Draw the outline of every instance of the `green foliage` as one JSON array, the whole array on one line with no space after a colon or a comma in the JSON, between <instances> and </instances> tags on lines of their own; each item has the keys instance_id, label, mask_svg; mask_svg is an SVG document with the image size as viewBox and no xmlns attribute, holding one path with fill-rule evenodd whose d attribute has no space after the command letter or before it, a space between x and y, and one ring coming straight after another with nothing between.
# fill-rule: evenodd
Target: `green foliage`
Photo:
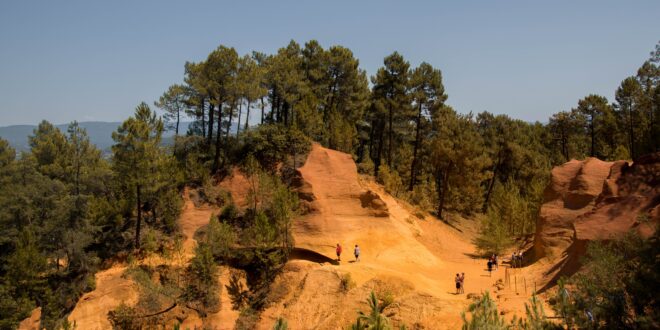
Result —
<instances>
[{"instance_id":1,"label":"green foliage","mask_svg":"<svg viewBox=\"0 0 660 330\"><path fill-rule=\"evenodd\" d=\"M142 103L136 108L134 116L123 122L116 132L113 132L113 138L116 143L113 147L113 170L117 173L117 177L121 189L127 193L128 203L133 204L136 210L135 235L135 248L139 249L140 245L142 218L146 206L154 205L152 215L161 217L152 220L167 231L172 232L175 228L175 220L178 216L182 203L177 201L178 197L176 191L182 178L173 157L166 155L159 146L163 129L163 123L146 104Z\"/></svg>"},{"instance_id":2,"label":"green foliage","mask_svg":"<svg viewBox=\"0 0 660 330\"><path fill-rule=\"evenodd\" d=\"M444 210L451 210L466 214L472 214L481 206L483 199L483 192L480 185L491 175L484 170L491 164L491 160L484 154L483 141L472 121L471 115L459 115L452 108L444 107L433 121L433 125L438 131L431 143L430 166L435 178L438 198L437 214L441 218Z\"/></svg>"},{"instance_id":3,"label":"green foliage","mask_svg":"<svg viewBox=\"0 0 660 330\"><path fill-rule=\"evenodd\" d=\"M340 276L340 290L345 293L351 290L356 287L356 284L352 277L350 273L346 273L341 275Z\"/></svg>"},{"instance_id":4,"label":"green foliage","mask_svg":"<svg viewBox=\"0 0 660 330\"><path fill-rule=\"evenodd\" d=\"M479 236L475 238L474 243L479 252L486 256L494 254L500 254L514 242L511 239L511 235L508 233L502 220L491 213L490 213L482 218Z\"/></svg>"},{"instance_id":5,"label":"green foliage","mask_svg":"<svg viewBox=\"0 0 660 330\"><path fill-rule=\"evenodd\" d=\"M285 318L279 317L273 326L273 330L287 330L288 328L288 323Z\"/></svg>"},{"instance_id":6,"label":"green foliage","mask_svg":"<svg viewBox=\"0 0 660 330\"><path fill-rule=\"evenodd\" d=\"M273 174L277 165L287 160L289 156L293 156L306 153L311 149L311 144L308 138L300 131L295 128L290 128L280 125L262 125L258 129L252 130L246 135L242 153L242 159L247 159L247 155L252 155L259 163L261 167Z\"/></svg>"},{"instance_id":7,"label":"green foliage","mask_svg":"<svg viewBox=\"0 0 660 330\"><path fill-rule=\"evenodd\" d=\"M369 313L367 314L361 311L360 310L359 315L357 321L353 326L359 326L363 322L368 329L381 330L386 330L391 329L390 325L390 321L382 312L393 302L390 300L386 301L380 300L377 298L376 294L372 291L367 301L369 308Z\"/></svg>"},{"instance_id":8,"label":"green foliage","mask_svg":"<svg viewBox=\"0 0 660 330\"><path fill-rule=\"evenodd\" d=\"M108 313L108 318L114 330L138 330L142 328L141 324L138 319L138 316L135 309L123 303L121 303L117 308L113 310Z\"/></svg>"},{"instance_id":9,"label":"green foliage","mask_svg":"<svg viewBox=\"0 0 660 330\"><path fill-rule=\"evenodd\" d=\"M220 305L220 296L221 288L218 282L218 271L210 244L202 243L195 248L195 256L191 259L190 264L187 270L187 285L184 292L184 300L197 309L203 311L214 311L219 309Z\"/></svg>"},{"instance_id":10,"label":"green foliage","mask_svg":"<svg viewBox=\"0 0 660 330\"><path fill-rule=\"evenodd\" d=\"M660 286L660 277L657 273L658 265L657 256L660 250L659 235L657 231L650 239L644 240L632 234L621 240L604 243L592 243L588 245L584 269L568 280L570 287L566 286L564 281L560 281L553 308L567 326L575 325L586 328L655 328L660 320L659 306L653 288Z\"/></svg>"},{"instance_id":11,"label":"green foliage","mask_svg":"<svg viewBox=\"0 0 660 330\"><path fill-rule=\"evenodd\" d=\"M233 229L228 223L219 221L216 217L212 217L209 222L209 223L205 240L209 247L213 256L221 258L228 258L233 247L237 239L236 234Z\"/></svg>"},{"instance_id":12,"label":"green foliage","mask_svg":"<svg viewBox=\"0 0 660 330\"><path fill-rule=\"evenodd\" d=\"M0 284L0 329L14 329L18 327L19 322L28 317L35 306L33 301L26 294L16 291L13 286L9 285Z\"/></svg>"},{"instance_id":13,"label":"green foliage","mask_svg":"<svg viewBox=\"0 0 660 330\"><path fill-rule=\"evenodd\" d=\"M481 297L470 305L468 309L472 316L469 321L466 317L465 312L462 313L463 323L462 330L494 329L508 329L504 319L500 316L495 303L490 297L488 292L485 292L482 297Z\"/></svg>"},{"instance_id":14,"label":"green foliage","mask_svg":"<svg viewBox=\"0 0 660 330\"><path fill-rule=\"evenodd\" d=\"M396 171L391 171L387 165L381 165L379 169L378 176L378 181L383 184L386 191L396 197L405 192L405 188L401 178Z\"/></svg>"}]
</instances>

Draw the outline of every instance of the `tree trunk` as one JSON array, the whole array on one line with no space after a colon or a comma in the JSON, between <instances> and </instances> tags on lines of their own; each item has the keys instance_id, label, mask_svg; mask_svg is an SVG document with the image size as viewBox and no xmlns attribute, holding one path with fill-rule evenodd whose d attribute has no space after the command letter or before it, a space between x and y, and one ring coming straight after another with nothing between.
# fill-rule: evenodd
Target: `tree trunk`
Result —
<instances>
[{"instance_id":1,"label":"tree trunk","mask_svg":"<svg viewBox=\"0 0 660 330\"><path fill-rule=\"evenodd\" d=\"M227 131L225 140L229 141L229 137L232 124L233 114L234 104L232 103L229 110L229 118Z\"/></svg>"},{"instance_id":2,"label":"tree trunk","mask_svg":"<svg viewBox=\"0 0 660 330\"><path fill-rule=\"evenodd\" d=\"M448 165L443 174L442 190L441 191L439 195L438 217L439 219L444 220L443 217L442 213L444 208L444 205L446 194L448 187L448 181L449 173L454 162L450 161Z\"/></svg>"},{"instance_id":3,"label":"tree trunk","mask_svg":"<svg viewBox=\"0 0 660 330\"><path fill-rule=\"evenodd\" d=\"M222 133L220 123L222 122L219 122L217 136L216 134L215 151L213 166L213 170L218 172L219 166L220 155L221 147L222 138L221 140Z\"/></svg>"},{"instance_id":4,"label":"tree trunk","mask_svg":"<svg viewBox=\"0 0 660 330\"><path fill-rule=\"evenodd\" d=\"M379 168L381 163L383 144L384 146L384 128L385 124L383 122L380 126L380 133L379 144L378 146L376 160L375 159L374 176L378 177Z\"/></svg>"},{"instance_id":5,"label":"tree trunk","mask_svg":"<svg viewBox=\"0 0 660 330\"><path fill-rule=\"evenodd\" d=\"M416 182L416 171L417 155L419 144L420 130L422 111L422 106L420 101L419 108L416 126L416 133L414 146L413 157L411 165L410 183L409 184L408 191L412 191L414 186Z\"/></svg>"},{"instance_id":6,"label":"tree trunk","mask_svg":"<svg viewBox=\"0 0 660 330\"><path fill-rule=\"evenodd\" d=\"M490 198L495 181L496 180L497 172L500 166L500 157L501 151L498 151L498 153L496 161L493 170L493 176L490 181L482 210L482 213L486 213L487 209L488 210Z\"/></svg>"},{"instance_id":7,"label":"tree trunk","mask_svg":"<svg viewBox=\"0 0 660 330\"><path fill-rule=\"evenodd\" d=\"M262 95L261 100L261 122L262 126L264 122L264 118L265 106L264 98Z\"/></svg>"},{"instance_id":8,"label":"tree trunk","mask_svg":"<svg viewBox=\"0 0 660 330\"><path fill-rule=\"evenodd\" d=\"M179 135L180 116L180 109L177 109L177 117L175 131L175 137Z\"/></svg>"},{"instance_id":9,"label":"tree trunk","mask_svg":"<svg viewBox=\"0 0 660 330\"><path fill-rule=\"evenodd\" d=\"M635 159L634 142L633 122L632 107L632 105L631 104L629 107L629 131L630 151L631 158L634 162Z\"/></svg>"},{"instance_id":10,"label":"tree trunk","mask_svg":"<svg viewBox=\"0 0 660 330\"><path fill-rule=\"evenodd\" d=\"M389 128L388 133L389 137L388 146L388 167L392 168L391 167L392 155L392 139L393 133L392 129L393 123L393 112L391 103L390 102L389 109Z\"/></svg>"},{"instance_id":11,"label":"tree trunk","mask_svg":"<svg viewBox=\"0 0 660 330\"><path fill-rule=\"evenodd\" d=\"M205 98L203 97L201 97L200 108L201 119L202 133L202 137L206 137L206 125L204 112L204 108Z\"/></svg>"},{"instance_id":12,"label":"tree trunk","mask_svg":"<svg viewBox=\"0 0 660 330\"><path fill-rule=\"evenodd\" d=\"M138 183L136 186L137 208L137 220L136 224L135 241L135 249L138 250L140 249L140 233L142 216L141 213L141 187Z\"/></svg>"},{"instance_id":13,"label":"tree trunk","mask_svg":"<svg viewBox=\"0 0 660 330\"><path fill-rule=\"evenodd\" d=\"M238 138L240 132L241 124L242 105L242 102L239 102L238 113L238 117L237 128L236 137Z\"/></svg>"},{"instance_id":14,"label":"tree trunk","mask_svg":"<svg viewBox=\"0 0 660 330\"><path fill-rule=\"evenodd\" d=\"M213 103L209 102L209 108L208 129L208 137L207 139L209 146L212 145L213 132L214 120L214 107ZM221 107L219 103L218 107L221 111Z\"/></svg>"},{"instance_id":15,"label":"tree trunk","mask_svg":"<svg viewBox=\"0 0 660 330\"><path fill-rule=\"evenodd\" d=\"M249 128L250 110L250 101L248 98L247 103L247 110L246 115L245 126L244 131L247 131Z\"/></svg>"},{"instance_id":16,"label":"tree trunk","mask_svg":"<svg viewBox=\"0 0 660 330\"><path fill-rule=\"evenodd\" d=\"M591 153L590 151L591 157L595 157L595 139L594 122L594 118L592 114L591 118L590 123L591 145Z\"/></svg>"}]
</instances>

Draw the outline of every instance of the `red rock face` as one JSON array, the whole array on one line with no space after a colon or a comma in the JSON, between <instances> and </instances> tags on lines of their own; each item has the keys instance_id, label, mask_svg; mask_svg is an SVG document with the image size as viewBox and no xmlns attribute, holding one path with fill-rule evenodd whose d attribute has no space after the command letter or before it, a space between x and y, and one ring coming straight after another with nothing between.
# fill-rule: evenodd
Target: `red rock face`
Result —
<instances>
[{"instance_id":1,"label":"red rock face","mask_svg":"<svg viewBox=\"0 0 660 330\"><path fill-rule=\"evenodd\" d=\"M579 269L580 264L579 260L586 250L586 245L588 241L615 239L632 230L644 236L651 235L660 218L660 153L655 153L640 158L632 165L625 161L607 162L592 158L581 161L573 160L553 169L551 182L544 192L544 200L537 223L533 254L534 259L546 258L552 261L552 267L546 272L548 284L552 284L562 275L571 275Z\"/></svg>"}]
</instances>

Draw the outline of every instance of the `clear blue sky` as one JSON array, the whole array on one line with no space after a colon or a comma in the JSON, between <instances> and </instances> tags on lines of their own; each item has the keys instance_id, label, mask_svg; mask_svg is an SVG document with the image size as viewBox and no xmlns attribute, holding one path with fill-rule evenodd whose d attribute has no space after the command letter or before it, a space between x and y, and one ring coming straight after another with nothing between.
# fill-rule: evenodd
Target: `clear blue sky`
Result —
<instances>
[{"instance_id":1,"label":"clear blue sky","mask_svg":"<svg viewBox=\"0 0 660 330\"><path fill-rule=\"evenodd\" d=\"M374 74L385 56L397 49L413 66L425 61L442 70L449 104L461 112L486 110L530 121L545 121L552 113L572 108L580 98L590 93L602 94L611 100L618 84L641 65L660 38L660 1L457 1L453 3L410 1L234 1L60 1L2 0L0 4L0 126L15 124L32 124L44 119L57 123L94 120L119 121L128 117L140 101L151 103L171 84L182 82L184 61L199 61L220 44L234 46L241 54L256 50L272 53L293 39L301 43L314 38L325 47L338 43L352 49L369 75Z\"/></svg>"}]
</instances>

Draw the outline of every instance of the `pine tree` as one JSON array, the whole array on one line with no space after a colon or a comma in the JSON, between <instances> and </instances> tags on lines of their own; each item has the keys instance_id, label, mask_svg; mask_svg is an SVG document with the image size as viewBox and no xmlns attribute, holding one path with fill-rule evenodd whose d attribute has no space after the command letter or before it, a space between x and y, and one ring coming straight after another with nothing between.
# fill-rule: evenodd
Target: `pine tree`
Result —
<instances>
[{"instance_id":1,"label":"pine tree","mask_svg":"<svg viewBox=\"0 0 660 330\"><path fill-rule=\"evenodd\" d=\"M154 102L155 106L165 111L163 118L165 120L167 128L174 128L175 132L175 139L179 134L179 127L182 115L185 115L186 105L189 103L188 100L189 93L185 86L176 84L169 87L167 91L160 97L158 101Z\"/></svg>"},{"instance_id":2,"label":"pine tree","mask_svg":"<svg viewBox=\"0 0 660 330\"><path fill-rule=\"evenodd\" d=\"M433 117L432 122L434 136L428 147L430 148L430 164L435 181L438 197L437 215L444 220L443 211L447 208L470 215L481 205L483 196L482 194L481 185L488 175L484 168L490 166L490 159L484 154L483 141L479 135L470 115L458 115L451 107L445 106Z\"/></svg>"},{"instance_id":3,"label":"pine tree","mask_svg":"<svg viewBox=\"0 0 660 330\"><path fill-rule=\"evenodd\" d=\"M626 132L628 144L628 148L631 158L634 160L638 154L638 135L636 131L638 123L640 119L639 116L637 103L641 92L641 88L637 80L633 77L630 77L623 80L615 95L617 103L616 107L620 123L622 123L623 128Z\"/></svg>"},{"instance_id":4,"label":"pine tree","mask_svg":"<svg viewBox=\"0 0 660 330\"><path fill-rule=\"evenodd\" d=\"M412 71L410 79L410 93L416 109L416 115L413 119L415 123L415 137L413 143L413 152L412 161L410 169L410 178L408 190L412 191L417 179L418 152L420 151L422 140L425 136L422 135L422 126L429 122L432 115L442 107L447 98L445 93L440 70L435 69L429 64L424 62L417 68Z\"/></svg>"},{"instance_id":5,"label":"pine tree","mask_svg":"<svg viewBox=\"0 0 660 330\"><path fill-rule=\"evenodd\" d=\"M409 76L409 63L397 52L395 52L384 59L384 67L380 68L375 76L371 78L373 85L372 95L377 105L376 109L383 109L385 113L385 118L378 116L374 117L380 122L379 139L379 143L377 151L375 155L375 173L377 174L381 161L384 143L384 130L387 126L388 149L387 150L387 164L391 169L394 149L394 123L402 123L404 118L409 118L410 107L408 94Z\"/></svg>"},{"instance_id":6,"label":"pine tree","mask_svg":"<svg viewBox=\"0 0 660 330\"><path fill-rule=\"evenodd\" d=\"M136 108L134 116L126 120L122 124L112 136L116 144L112 146L113 154L113 168L125 190L133 192L137 218L135 233L135 248L140 249L140 232L142 221L142 211L145 189L153 188L146 185L152 182L157 168L161 151L159 147L163 130L163 122L152 112L147 104L143 102Z\"/></svg>"}]
</instances>

